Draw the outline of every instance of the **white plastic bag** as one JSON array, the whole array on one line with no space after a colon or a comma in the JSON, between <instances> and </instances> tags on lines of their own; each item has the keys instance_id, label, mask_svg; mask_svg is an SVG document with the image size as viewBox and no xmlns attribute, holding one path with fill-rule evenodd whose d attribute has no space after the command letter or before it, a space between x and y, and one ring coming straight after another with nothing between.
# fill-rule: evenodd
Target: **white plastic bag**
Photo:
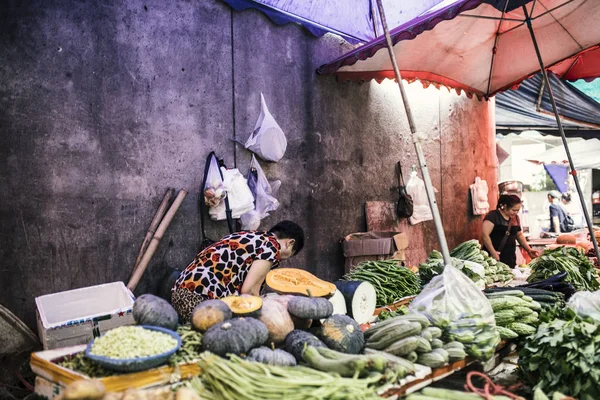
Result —
<instances>
[{"instance_id":1,"label":"white plastic bag","mask_svg":"<svg viewBox=\"0 0 600 400\"><path fill-rule=\"evenodd\" d=\"M268 181L258 161L253 154L248 175L248 180L250 188L253 193L255 200L255 209L243 215L240 219L243 229L248 230L254 230L258 229L261 220L270 215L269 212L277 210L279 206L279 201L272 195L273 191L271 185ZM278 181L277 189L280 185L280 181Z\"/></svg>"},{"instance_id":2,"label":"white plastic bag","mask_svg":"<svg viewBox=\"0 0 600 400\"><path fill-rule=\"evenodd\" d=\"M409 218L409 222L413 225L433 219L432 212L428 200L424 181L420 179L415 171L413 171L406 186L406 190L413 200L413 215Z\"/></svg>"},{"instance_id":3,"label":"white plastic bag","mask_svg":"<svg viewBox=\"0 0 600 400\"><path fill-rule=\"evenodd\" d=\"M475 183L470 185L470 189L474 215L484 215L488 213L490 208L488 200L488 193L489 189L486 181L476 177L475 179Z\"/></svg>"},{"instance_id":4,"label":"white plastic bag","mask_svg":"<svg viewBox=\"0 0 600 400\"><path fill-rule=\"evenodd\" d=\"M223 183L232 213L232 218L239 218L244 214L254 209L254 198L243 175L239 171L238 169L230 169L220 168L224 178ZM209 213L212 220L223 220L227 219L226 212L225 202L223 201L216 206L210 208Z\"/></svg>"},{"instance_id":5,"label":"white plastic bag","mask_svg":"<svg viewBox=\"0 0 600 400\"><path fill-rule=\"evenodd\" d=\"M261 112L257 121L253 132L245 143L245 148L256 154L261 158L267 161L277 162L284 156L287 146L287 141L284 133L269 111L266 104L263 94L261 92Z\"/></svg>"},{"instance_id":6,"label":"white plastic bag","mask_svg":"<svg viewBox=\"0 0 600 400\"><path fill-rule=\"evenodd\" d=\"M465 275L453 266L446 266L442 274L432 279L412 302L408 308L413 312L424 314L436 326L442 329L450 341L459 341L463 343L468 354L480 360L486 360L492 357L500 341L500 337L496 329L494 313L489 302L481 290Z\"/></svg>"},{"instance_id":7,"label":"white plastic bag","mask_svg":"<svg viewBox=\"0 0 600 400\"><path fill-rule=\"evenodd\" d=\"M578 315L583 318L591 318L600 324L600 291L593 292L585 291L578 292L573 295L568 302L568 307L572 309Z\"/></svg>"},{"instance_id":8,"label":"white plastic bag","mask_svg":"<svg viewBox=\"0 0 600 400\"><path fill-rule=\"evenodd\" d=\"M214 207L220 204L225 197L226 193L217 158L212 152L211 154L211 159L206 177L205 187L203 188L204 192L205 204L209 207Z\"/></svg>"}]
</instances>

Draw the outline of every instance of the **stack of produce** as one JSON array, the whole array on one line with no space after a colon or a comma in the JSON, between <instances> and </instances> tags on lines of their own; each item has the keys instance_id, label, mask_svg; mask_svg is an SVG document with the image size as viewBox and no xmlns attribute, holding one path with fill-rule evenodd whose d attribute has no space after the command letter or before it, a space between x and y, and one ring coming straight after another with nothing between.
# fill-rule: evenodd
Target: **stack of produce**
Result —
<instances>
[{"instance_id":1,"label":"stack of produce","mask_svg":"<svg viewBox=\"0 0 600 400\"><path fill-rule=\"evenodd\" d=\"M444 262L442 254L438 250L433 250L430 254L427 260L419 265L419 277L423 286L427 284L436 276L441 275L444 269ZM461 259L453 257L452 260L454 268L455 267L467 276L481 289L485 288L485 283L483 271L483 267L473 262L461 260Z\"/></svg>"},{"instance_id":2,"label":"stack of produce","mask_svg":"<svg viewBox=\"0 0 600 400\"><path fill-rule=\"evenodd\" d=\"M600 289L600 285L598 282L598 274L594 266L585 255L581 253L578 249L571 247L559 247L559 248L544 251L543 255L533 260L529 265L531 269L531 274L527 281L531 283L542 281L561 273L567 273L564 277L564 281L573 285L576 290L587 291L594 291Z\"/></svg>"},{"instance_id":3,"label":"stack of produce","mask_svg":"<svg viewBox=\"0 0 600 400\"><path fill-rule=\"evenodd\" d=\"M555 303L558 301L559 297L535 293L535 290L530 290L526 296L522 290L504 290L494 291L486 290L486 295L494 312L498 332L503 340L515 339L520 336L524 337L532 335L536 332L536 327L539 323L539 313L542 309L541 304L533 298Z\"/></svg>"},{"instance_id":4,"label":"stack of produce","mask_svg":"<svg viewBox=\"0 0 600 400\"><path fill-rule=\"evenodd\" d=\"M552 309L565 307L565 295L560 292L555 292L547 290L521 286L515 287L491 288L484 290L486 296L503 295L509 295L516 292L516 296L527 301L532 300L540 304L542 311L548 311Z\"/></svg>"},{"instance_id":5,"label":"stack of produce","mask_svg":"<svg viewBox=\"0 0 600 400\"><path fill-rule=\"evenodd\" d=\"M453 340L444 340L442 330L436 327L430 326L430 321L422 314L407 314L389 319L377 324L365 332L366 344L365 354L374 354L387 353L397 357L405 357L408 361L417 363L434 368L440 367L450 362L461 360L466 357L465 346L460 342Z\"/></svg>"},{"instance_id":6,"label":"stack of produce","mask_svg":"<svg viewBox=\"0 0 600 400\"><path fill-rule=\"evenodd\" d=\"M524 382L535 389L541 389L546 393L560 392L581 400L595 400L600 399L600 358L598 354L598 343L600 339L600 325L587 322L570 312L566 319L556 319L551 322L540 324L535 334L527 338L524 342L524 346L519 353L519 374Z\"/></svg>"},{"instance_id":7,"label":"stack of produce","mask_svg":"<svg viewBox=\"0 0 600 400\"><path fill-rule=\"evenodd\" d=\"M371 283L375 288L377 296L377 306L383 306L390 305L405 297L413 296L419 293L421 289L421 285L418 276L409 269L398 264L398 260L387 260L383 261L367 261L359 264L344 276L344 280L353 281L362 281Z\"/></svg>"},{"instance_id":8,"label":"stack of produce","mask_svg":"<svg viewBox=\"0 0 600 400\"><path fill-rule=\"evenodd\" d=\"M477 263L483 266L485 271L485 279L487 286L498 282L508 282L514 278L511 268L507 265L490 257L488 253L483 250L479 242L474 239L461 243L451 252L451 256L465 261L469 261Z\"/></svg>"}]
</instances>

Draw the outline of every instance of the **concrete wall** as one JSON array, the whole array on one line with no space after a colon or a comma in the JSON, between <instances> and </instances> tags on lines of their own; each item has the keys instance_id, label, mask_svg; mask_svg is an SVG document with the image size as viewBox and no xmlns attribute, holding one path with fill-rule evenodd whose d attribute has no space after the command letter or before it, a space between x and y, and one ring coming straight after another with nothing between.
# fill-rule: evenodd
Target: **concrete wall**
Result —
<instances>
[{"instance_id":1,"label":"concrete wall","mask_svg":"<svg viewBox=\"0 0 600 400\"><path fill-rule=\"evenodd\" d=\"M167 2L159 1L40 1L4 2L0 11L0 231L0 302L33 327L36 296L101 283L128 279L143 236L167 187L186 188L191 191L167 232L136 293L152 292L168 267L185 267L196 253L200 242L197 200L206 155L213 149L245 173L251 155L231 142L231 137L244 141L258 117L261 91L288 138L287 156L278 164L263 165L269 179L282 179L281 208L263 223L264 228L281 219L292 219L304 226L308 237L305 250L286 264L306 269L329 281L339 277L344 267L339 241L345 234L365 230L364 201L396 199L395 161L401 159L407 171L416 160L398 91L393 83L339 84L331 77L316 76L314 69L348 51L351 47L331 35L318 39L297 25L277 26L257 11L234 12L220 1L204 0ZM423 145L438 197L450 246L479 235L481 217L469 217L468 186L477 175L488 180L493 199L497 176L493 129L493 102L486 103L415 83L408 90L418 128L427 135ZM412 247L422 258L438 243L432 221L408 229ZM227 231L224 223L209 223L209 236L216 239Z\"/></svg>"}]
</instances>

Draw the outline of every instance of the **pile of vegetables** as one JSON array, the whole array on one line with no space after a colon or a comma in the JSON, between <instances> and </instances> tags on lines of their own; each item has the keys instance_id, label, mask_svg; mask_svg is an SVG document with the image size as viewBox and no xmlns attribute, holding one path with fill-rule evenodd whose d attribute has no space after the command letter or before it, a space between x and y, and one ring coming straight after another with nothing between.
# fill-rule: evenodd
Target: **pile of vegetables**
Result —
<instances>
[{"instance_id":1,"label":"pile of vegetables","mask_svg":"<svg viewBox=\"0 0 600 400\"><path fill-rule=\"evenodd\" d=\"M189 325L180 325L176 332L181 336L182 344L175 354L170 357L168 361L170 365L174 365L193 362L198 359L202 351L202 333L195 330Z\"/></svg>"},{"instance_id":2,"label":"pile of vegetables","mask_svg":"<svg viewBox=\"0 0 600 400\"><path fill-rule=\"evenodd\" d=\"M397 260L385 260L383 261L366 261L359 264L344 276L344 280L353 281L363 281L371 283L375 288L377 296L377 306L383 306L390 305L405 297L417 295L421 290L421 285L418 276L407 268L399 265Z\"/></svg>"},{"instance_id":3,"label":"pile of vegetables","mask_svg":"<svg viewBox=\"0 0 600 400\"><path fill-rule=\"evenodd\" d=\"M542 310L541 304L534 299L547 301L555 304L559 302L560 298L551 294L544 294L535 290L528 290L527 295L521 290L487 290L486 295L491 305L494 312L497 328L501 338L506 340L517 339L519 336L524 337L534 334L539 323L539 314Z\"/></svg>"},{"instance_id":4,"label":"pile of vegetables","mask_svg":"<svg viewBox=\"0 0 600 400\"><path fill-rule=\"evenodd\" d=\"M378 398L376 392L379 386L385 383L394 381L396 377L392 375L388 376L379 373L375 373L364 379L347 378L301 366L289 367L266 365L245 361L235 356L231 356L229 360L205 353L198 364L204 373L187 384L198 393L201 399L214 399L218 398L246 400L265 399L274 399L299 400L308 399L339 400L343 399L358 400L374 400Z\"/></svg>"},{"instance_id":5,"label":"pile of vegetables","mask_svg":"<svg viewBox=\"0 0 600 400\"><path fill-rule=\"evenodd\" d=\"M408 314L401 316L393 317L377 324L365 332L366 342L366 354L379 354L383 352L399 357L404 357L411 362L415 362L433 368L437 368L449 363L464 359L466 356L464 344L456 341L443 341L442 330L431 325L427 317L420 314Z\"/></svg>"},{"instance_id":6,"label":"pile of vegetables","mask_svg":"<svg viewBox=\"0 0 600 400\"><path fill-rule=\"evenodd\" d=\"M568 318L540 324L536 332L525 340L524 346L519 353L519 372L523 381L535 389L542 389L545 393L560 392L581 400L594 400L600 398L600 357L597 346L600 341L600 326L586 321L578 317L572 312L568 312Z\"/></svg>"},{"instance_id":7,"label":"pile of vegetables","mask_svg":"<svg viewBox=\"0 0 600 400\"><path fill-rule=\"evenodd\" d=\"M597 272L594 266L584 254L577 249L572 247L559 247L552 250L547 250L539 257L531 261L529 265L531 269L531 274L528 279L528 282L536 282L541 281L563 272L566 273L565 281L573 285L576 290L589 291L594 291L600 289L600 285L597 280L598 276Z\"/></svg>"},{"instance_id":8,"label":"pile of vegetables","mask_svg":"<svg viewBox=\"0 0 600 400\"><path fill-rule=\"evenodd\" d=\"M450 256L466 261L474 262L484 267L485 275L485 283L488 285L499 282L508 282L514 278L510 267L507 265L490 257L488 253L482 249L481 244L475 239L461 243L452 251Z\"/></svg>"},{"instance_id":9,"label":"pile of vegetables","mask_svg":"<svg viewBox=\"0 0 600 400\"><path fill-rule=\"evenodd\" d=\"M109 331L104 335L96 339L91 348L91 354L106 357L113 359L129 359L147 357L165 353L177 347L178 343L176 339L171 336L164 333L147 329L137 326L122 326Z\"/></svg>"},{"instance_id":10,"label":"pile of vegetables","mask_svg":"<svg viewBox=\"0 0 600 400\"><path fill-rule=\"evenodd\" d=\"M430 254L427 260L419 265L419 277L422 285L424 286L430 282L435 276L441 275L444 269L444 262L442 254L438 250L433 250ZM485 282L482 267L470 261L464 261L453 257L452 260L453 266L462 272L468 277L481 289L485 288Z\"/></svg>"},{"instance_id":11,"label":"pile of vegetables","mask_svg":"<svg viewBox=\"0 0 600 400\"><path fill-rule=\"evenodd\" d=\"M565 281L567 274L566 272L562 272L546 279L539 281L518 286L517 288L520 289L528 288L548 291L557 293L563 296L564 299L567 300L576 292L575 287L571 284Z\"/></svg>"}]
</instances>

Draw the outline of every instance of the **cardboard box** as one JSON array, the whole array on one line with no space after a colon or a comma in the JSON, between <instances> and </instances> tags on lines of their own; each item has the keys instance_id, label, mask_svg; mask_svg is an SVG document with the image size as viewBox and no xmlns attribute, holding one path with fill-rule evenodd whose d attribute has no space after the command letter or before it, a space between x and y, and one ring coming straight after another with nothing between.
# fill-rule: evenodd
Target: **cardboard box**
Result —
<instances>
[{"instance_id":1,"label":"cardboard box","mask_svg":"<svg viewBox=\"0 0 600 400\"><path fill-rule=\"evenodd\" d=\"M111 283L40 296L35 299L37 308L36 312L38 329L38 334L45 350L65 347L88 343L92 339L111 329L124 325L130 325L134 324L132 312L134 297L122 282Z\"/></svg>"},{"instance_id":2,"label":"cardboard box","mask_svg":"<svg viewBox=\"0 0 600 400\"><path fill-rule=\"evenodd\" d=\"M395 253L400 261L404 255L404 251L408 246L408 238L405 233L391 232L368 232L364 233L355 233L345 236L343 243L343 253L345 257L345 272L347 272L354 266L363 261L377 261L392 258Z\"/></svg>"}]
</instances>

